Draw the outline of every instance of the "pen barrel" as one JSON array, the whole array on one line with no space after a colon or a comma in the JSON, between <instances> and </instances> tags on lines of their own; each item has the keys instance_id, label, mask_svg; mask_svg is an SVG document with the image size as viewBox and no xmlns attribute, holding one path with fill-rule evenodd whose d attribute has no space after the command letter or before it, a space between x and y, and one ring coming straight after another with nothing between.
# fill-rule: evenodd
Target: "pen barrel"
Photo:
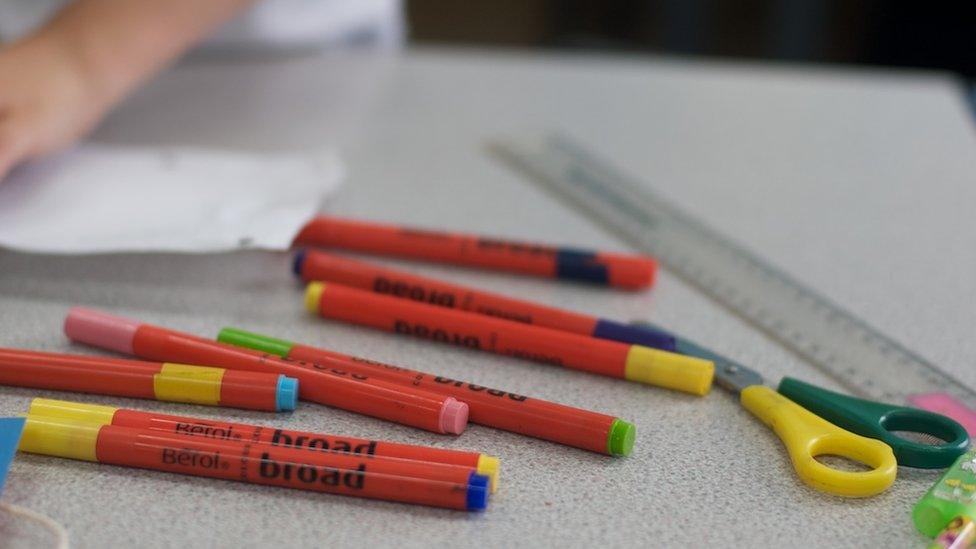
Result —
<instances>
[{"instance_id":1,"label":"pen barrel","mask_svg":"<svg viewBox=\"0 0 976 549\"><path fill-rule=\"evenodd\" d=\"M634 345L629 345L533 326L392 298L334 284L311 283L306 294L306 306L324 317L483 351L671 388L701 395L709 392L715 365L707 361Z\"/></svg>"},{"instance_id":2,"label":"pen barrel","mask_svg":"<svg viewBox=\"0 0 976 549\"><path fill-rule=\"evenodd\" d=\"M471 468L334 452L323 452L277 447L236 440L222 440L197 436L178 436L160 432L97 424L81 419L28 414L19 445L21 451L60 457L214 478L458 509L483 509L487 502L488 478L474 473Z\"/></svg>"},{"instance_id":3,"label":"pen barrel","mask_svg":"<svg viewBox=\"0 0 976 549\"><path fill-rule=\"evenodd\" d=\"M329 452L343 452L368 456L379 456L477 468L481 453L359 438L340 435L282 429L255 425L189 417L159 414L119 408L112 417L111 424L115 426L157 431L184 436L199 436L218 439L236 440L278 446Z\"/></svg>"},{"instance_id":4,"label":"pen barrel","mask_svg":"<svg viewBox=\"0 0 976 549\"><path fill-rule=\"evenodd\" d=\"M381 255L388 255L545 277L575 280L629 289L639 289L651 285L656 271L656 262L649 257L615 253L605 253L473 235L443 232L347 220L328 217L319 217L309 222L294 240L296 244L338 248Z\"/></svg>"},{"instance_id":5,"label":"pen barrel","mask_svg":"<svg viewBox=\"0 0 976 549\"><path fill-rule=\"evenodd\" d=\"M282 382L282 375L227 369L221 381L220 392L220 404L224 406L271 411L279 411L283 409L282 404L279 400L279 387ZM295 408L285 406L284 409L291 410Z\"/></svg>"},{"instance_id":6,"label":"pen barrel","mask_svg":"<svg viewBox=\"0 0 976 549\"><path fill-rule=\"evenodd\" d=\"M469 480L473 473L465 470L448 478L432 466L420 471L426 464L415 462L404 468L402 463L396 466L352 455L303 452L262 445L222 444L194 437L175 438L120 428L107 427L99 434L97 452L99 462L199 476L343 495L464 510L468 509Z\"/></svg>"},{"instance_id":7,"label":"pen barrel","mask_svg":"<svg viewBox=\"0 0 976 549\"><path fill-rule=\"evenodd\" d=\"M5 349L0 349L0 384L157 400L270 411L277 410L279 375L265 372L253 373L233 372L218 368L181 364L138 361L113 358Z\"/></svg>"},{"instance_id":8,"label":"pen barrel","mask_svg":"<svg viewBox=\"0 0 976 549\"><path fill-rule=\"evenodd\" d=\"M380 456L470 467L497 476L497 459L475 452L374 440L339 435L274 428L256 425L149 412L91 404L40 398L34 398L30 404L29 415L36 417L58 418L63 421L101 426L106 425L156 431L182 436L197 436L221 440L229 440L329 452L342 452L372 456Z\"/></svg>"},{"instance_id":9,"label":"pen barrel","mask_svg":"<svg viewBox=\"0 0 976 549\"><path fill-rule=\"evenodd\" d=\"M33 357L26 356L14 357L8 355L0 357L0 384L41 389L78 392L146 399L156 399L154 380L163 365L128 361L128 364L120 363L103 363L79 361L54 357L37 356Z\"/></svg>"},{"instance_id":10,"label":"pen barrel","mask_svg":"<svg viewBox=\"0 0 976 549\"><path fill-rule=\"evenodd\" d=\"M469 468L384 458L371 458L353 454L312 452L245 443L219 441L200 437L175 437L157 432L149 432L126 428L106 426L99 432L95 454L100 463L144 468L184 474L329 493L457 509L467 509L469 484L472 472Z\"/></svg>"},{"instance_id":11,"label":"pen barrel","mask_svg":"<svg viewBox=\"0 0 976 549\"><path fill-rule=\"evenodd\" d=\"M591 335L598 320L593 317L515 299L397 270L378 267L370 264L316 251L306 251L295 268L305 282L316 281L331 282L353 288L442 307L502 318L512 321L549 327L583 335Z\"/></svg>"},{"instance_id":12,"label":"pen barrel","mask_svg":"<svg viewBox=\"0 0 976 549\"><path fill-rule=\"evenodd\" d=\"M614 448L609 443L613 426L619 420L612 416L537 399L514 393L391 365L303 345L294 345L287 359L313 363L340 359L349 371L361 373L401 385L417 387L434 393L453 397L469 405L469 421L488 426L605 454L628 455L632 446Z\"/></svg>"},{"instance_id":13,"label":"pen barrel","mask_svg":"<svg viewBox=\"0 0 976 549\"><path fill-rule=\"evenodd\" d=\"M330 282L370 292L522 323L550 328L566 332L652 347L671 351L675 349L674 337L659 331L629 326L566 310L488 292L406 272L377 266L367 263L312 250L299 251L295 258L295 271L305 282L316 281Z\"/></svg>"},{"instance_id":14,"label":"pen barrel","mask_svg":"<svg viewBox=\"0 0 976 549\"><path fill-rule=\"evenodd\" d=\"M132 343L133 352L138 356L159 360L190 361L218 366L223 368L263 373L273 372L299 379L299 395L301 399L360 413L435 432L459 434L463 430L467 420L467 407L450 398L412 388L408 388L360 375L353 375L339 368L317 368L313 366L287 362L273 356L249 351L220 343L149 326L145 324L136 331Z\"/></svg>"},{"instance_id":15,"label":"pen barrel","mask_svg":"<svg viewBox=\"0 0 976 549\"><path fill-rule=\"evenodd\" d=\"M546 277L556 277L556 248L542 245L518 243L469 235L326 217L318 217L309 222L300 232L295 240L296 244L337 248L379 255L403 257L428 261L507 271Z\"/></svg>"},{"instance_id":16,"label":"pen barrel","mask_svg":"<svg viewBox=\"0 0 976 549\"><path fill-rule=\"evenodd\" d=\"M317 311L324 317L367 326L391 332L419 337L472 349L526 359L609 376L624 378L628 346L548 329L520 324L473 314L415 303L374 294L334 284L326 284L317 305Z\"/></svg>"}]
</instances>

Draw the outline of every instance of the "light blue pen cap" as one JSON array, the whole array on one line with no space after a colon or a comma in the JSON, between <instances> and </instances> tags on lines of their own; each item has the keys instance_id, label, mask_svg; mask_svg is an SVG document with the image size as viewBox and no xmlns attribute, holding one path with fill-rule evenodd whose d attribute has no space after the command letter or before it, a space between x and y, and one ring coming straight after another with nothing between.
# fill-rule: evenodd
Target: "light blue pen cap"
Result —
<instances>
[{"instance_id":1,"label":"light blue pen cap","mask_svg":"<svg viewBox=\"0 0 976 549\"><path fill-rule=\"evenodd\" d=\"M11 418L0 418L0 495L2 493L8 471L11 464L16 453L21 435L25 424L25 418L17 417Z\"/></svg>"},{"instance_id":2,"label":"light blue pen cap","mask_svg":"<svg viewBox=\"0 0 976 549\"><path fill-rule=\"evenodd\" d=\"M298 380L294 378L289 377L279 374L276 392L276 411L292 411L296 409L298 398Z\"/></svg>"}]
</instances>

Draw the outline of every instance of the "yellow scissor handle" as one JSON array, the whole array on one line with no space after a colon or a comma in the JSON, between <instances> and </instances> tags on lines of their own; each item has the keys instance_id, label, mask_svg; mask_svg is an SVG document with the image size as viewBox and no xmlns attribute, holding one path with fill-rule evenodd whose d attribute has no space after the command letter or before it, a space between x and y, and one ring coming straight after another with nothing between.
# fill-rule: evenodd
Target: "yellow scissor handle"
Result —
<instances>
[{"instance_id":1,"label":"yellow scissor handle","mask_svg":"<svg viewBox=\"0 0 976 549\"><path fill-rule=\"evenodd\" d=\"M742 390L740 396L741 404L773 430L784 443L798 476L808 485L820 491L841 496L864 497L876 495L884 491L894 482L897 470L897 463L891 448L881 441L860 436L840 428L812 413L767 386L753 385ZM833 469L814 459L821 455L834 455L844 457L871 467L871 471L855 472Z\"/></svg>"}]
</instances>

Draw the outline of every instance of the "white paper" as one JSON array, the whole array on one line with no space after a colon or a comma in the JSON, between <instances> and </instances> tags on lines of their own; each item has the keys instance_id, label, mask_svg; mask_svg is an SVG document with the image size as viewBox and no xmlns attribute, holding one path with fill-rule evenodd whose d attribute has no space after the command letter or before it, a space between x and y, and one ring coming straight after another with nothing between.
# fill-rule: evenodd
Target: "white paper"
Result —
<instances>
[{"instance_id":1,"label":"white paper","mask_svg":"<svg viewBox=\"0 0 976 549\"><path fill-rule=\"evenodd\" d=\"M296 233L319 209L325 198L337 188L343 172L337 156L327 152L315 157L275 154L256 154L196 149L122 147L86 144L62 154L18 168L0 183L0 246L24 251L69 254L134 251L210 252L246 248L286 250Z\"/></svg>"}]
</instances>

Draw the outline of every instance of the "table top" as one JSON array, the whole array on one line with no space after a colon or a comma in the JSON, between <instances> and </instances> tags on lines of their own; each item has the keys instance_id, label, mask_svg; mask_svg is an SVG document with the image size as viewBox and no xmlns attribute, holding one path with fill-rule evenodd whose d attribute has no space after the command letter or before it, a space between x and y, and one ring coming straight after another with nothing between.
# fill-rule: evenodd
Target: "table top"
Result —
<instances>
[{"instance_id":1,"label":"table top","mask_svg":"<svg viewBox=\"0 0 976 549\"><path fill-rule=\"evenodd\" d=\"M324 208L341 215L623 251L624 245L490 156L485 147L492 138L560 130L581 141L677 204L767 258L967 383L976 387L976 306L976 234L971 217L976 200L976 135L961 94L947 75L694 62L690 60L421 50L390 57L337 53L261 59L193 59L164 74L113 114L93 138L108 143L203 145L248 150L314 151L340 146L348 163L347 185ZM291 277L286 254L244 251L217 255L131 254L63 258L0 251L0 346L76 351L61 334L61 320L72 303L95 307L206 336L232 325L611 414L633 421L639 431L633 456L619 460L473 424L461 438L441 436L313 404L284 415L0 387L0 416L22 413L35 395L481 451L502 459L502 483L487 512L475 514L295 491L28 455L16 457L3 500L46 513L68 527L74 547L232 547L450 543L457 546L540 545L591 546L770 545L789 541L808 546L910 546L924 542L911 523L909 510L940 473L901 468L894 486L878 497L852 501L815 492L799 482L777 437L719 390L703 398L314 319L303 310L301 289ZM665 271L652 291L638 294L454 268L383 261L431 275L618 320L647 318L756 367L770 379L790 374L831 388L840 386ZM0 531L24 547L39 546L44 535L31 524L0 519Z\"/></svg>"}]
</instances>

